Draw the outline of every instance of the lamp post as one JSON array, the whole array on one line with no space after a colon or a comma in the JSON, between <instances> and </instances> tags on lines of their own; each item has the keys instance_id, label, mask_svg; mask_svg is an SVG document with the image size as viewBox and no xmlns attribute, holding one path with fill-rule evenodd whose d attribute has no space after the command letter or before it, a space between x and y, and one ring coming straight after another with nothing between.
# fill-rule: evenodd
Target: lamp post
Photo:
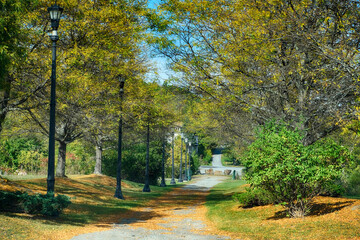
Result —
<instances>
[{"instance_id":1,"label":"lamp post","mask_svg":"<svg viewBox=\"0 0 360 240\"><path fill-rule=\"evenodd\" d=\"M183 182L182 169L182 165L184 164L182 164L183 148L183 133L181 133L181 147L180 162L180 171L179 178L178 182Z\"/></svg>"},{"instance_id":2,"label":"lamp post","mask_svg":"<svg viewBox=\"0 0 360 240\"><path fill-rule=\"evenodd\" d=\"M121 185L121 174L122 154L122 132L123 118L122 114L123 108L122 109L124 90L125 78L120 75L119 78L120 88L119 92L121 104L120 102L120 111L121 111L120 115L118 133L118 147L117 176L117 184L115 193L114 197L118 198L119 199L124 199L122 192Z\"/></svg>"},{"instance_id":3,"label":"lamp post","mask_svg":"<svg viewBox=\"0 0 360 240\"><path fill-rule=\"evenodd\" d=\"M147 145L146 152L146 162L145 179L145 184L143 190L143 192L150 192L149 179L149 153L150 135L150 124L148 121L147 128L147 140L146 147Z\"/></svg>"},{"instance_id":4,"label":"lamp post","mask_svg":"<svg viewBox=\"0 0 360 240\"><path fill-rule=\"evenodd\" d=\"M55 178L54 174L55 164L55 120L56 98L56 43L59 38L57 32L59 25L61 15L63 11L63 8L59 7L56 3L47 9L50 15L52 32L50 32L49 36L53 43L52 46L52 62L51 85L50 108L49 138L48 161L47 191L47 193L54 193Z\"/></svg>"},{"instance_id":5,"label":"lamp post","mask_svg":"<svg viewBox=\"0 0 360 240\"><path fill-rule=\"evenodd\" d=\"M175 184L176 184L174 177L174 143L175 145L174 141L175 139L175 135L173 132L172 141L172 178L170 184L174 185Z\"/></svg>"},{"instance_id":6,"label":"lamp post","mask_svg":"<svg viewBox=\"0 0 360 240\"><path fill-rule=\"evenodd\" d=\"M191 157L191 142L189 142L188 153L189 154L188 159L188 173L187 175L188 179L186 180L190 181L191 179L191 168L190 170L191 164L190 165Z\"/></svg>"},{"instance_id":7,"label":"lamp post","mask_svg":"<svg viewBox=\"0 0 360 240\"><path fill-rule=\"evenodd\" d=\"M196 154L198 154L198 150L199 140L197 135L194 136L195 140L195 150Z\"/></svg>"},{"instance_id":8,"label":"lamp post","mask_svg":"<svg viewBox=\"0 0 360 240\"><path fill-rule=\"evenodd\" d=\"M187 157L188 143L188 139L186 138L184 139L185 143L185 178L187 181L188 177L187 164Z\"/></svg>"},{"instance_id":9,"label":"lamp post","mask_svg":"<svg viewBox=\"0 0 360 240\"><path fill-rule=\"evenodd\" d=\"M166 187L165 178L165 165L166 149L166 142L164 138L163 144L163 148L162 163L162 178L161 182L160 187Z\"/></svg>"}]
</instances>

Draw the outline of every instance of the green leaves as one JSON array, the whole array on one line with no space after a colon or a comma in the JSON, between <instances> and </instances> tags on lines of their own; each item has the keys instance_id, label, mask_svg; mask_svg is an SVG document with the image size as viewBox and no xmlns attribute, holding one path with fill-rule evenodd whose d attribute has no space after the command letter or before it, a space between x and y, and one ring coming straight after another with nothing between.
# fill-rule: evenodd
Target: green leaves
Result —
<instances>
[{"instance_id":1,"label":"green leaves","mask_svg":"<svg viewBox=\"0 0 360 240\"><path fill-rule=\"evenodd\" d=\"M45 216L59 216L60 213L71 204L70 198L64 195L57 195L55 198L54 194L47 194L43 195L41 194L29 195L25 192L8 192L0 191L0 211L19 212L25 212L31 214L41 214Z\"/></svg>"},{"instance_id":2,"label":"green leaves","mask_svg":"<svg viewBox=\"0 0 360 240\"><path fill-rule=\"evenodd\" d=\"M270 123L258 129L256 140L249 146L246 158L242 161L248 170L246 176L247 179L252 186L262 188L270 192L273 196L276 202L288 202L289 211L294 210L290 208L291 204L302 203L306 200L310 200L315 196L325 190L325 186L341 176L343 168L351 163L351 157L346 148L343 147L330 140L324 141L319 141L312 145L305 146L302 142L304 136L297 130L293 130L287 125L283 123L278 124L274 122ZM307 211L307 204L302 211Z\"/></svg>"}]
</instances>

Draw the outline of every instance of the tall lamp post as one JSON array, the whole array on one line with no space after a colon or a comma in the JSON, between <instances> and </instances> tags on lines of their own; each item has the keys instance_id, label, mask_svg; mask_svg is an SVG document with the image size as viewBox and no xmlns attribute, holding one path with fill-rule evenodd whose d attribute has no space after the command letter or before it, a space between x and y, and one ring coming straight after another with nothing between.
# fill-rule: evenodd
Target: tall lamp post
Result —
<instances>
[{"instance_id":1,"label":"tall lamp post","mask_svg":"<svg viewBox=\"0 0 360 240\"><path fill-rule=\"evenodd\" d=\"M184 139L185 145L185 178L187 181L188 177L187 164L187 158L188 144L188 139L186 138Z\"/></svg>"},{"instance_id":2,"label":"tall lamp post","mask_svg":"<svg viewBox=\"0 0 360 240\"><path fill-rule=\"evenodd\" d=\"M191 142L189 142L188 153L189 154L188 159L188 173L187 175L188 179L186 180L190 181L191 179Z\"/></svg>"},{"instance_id":3,"label":"tall lamp post","mask_svg":"<svg viewBox=\"0 0 360 240\"><path fill-rule=\"evenodd\" d=\"M149 158L150 136L150 124L148 121L147 128L147 132L146 149L146 162L145 179L145 184L143 190L143 192L150 192L151 190L149 184Z\"/></svg>"},{"instance_id":4,"label":"tall lamp post","mask_svg":"<svg viewBox=\"0 0 360 240\"><path fill-rule=\"evenodd\" d=\"M178 182L183 182L182 169L182 165L184 164L182 164L183 148L183 133L181 133L181 147L180 162L180 169L179 169L180 171L179 178Z\"/></svg>"},{"instance_id":5,"label":"tall lamp post","mask_svg":"<svg viewBox=\"0 0 360 240\"><path fill-rule=\"evenodd\" d=\"M63 8L59 7L56 3L47 9L50 15L52 32L50 32L49 36L53 43L52 46L52 62L51 85L50 108L49 138L48 161L47 191L47 193L54 193L55 178L54 174L55 164L55 120L56 98L56 43L59 38L57 32L59 25L61 15L63 11Z\"/></svg>"},{"instance_id":6,"label":"tall lamp post","mask_svg":"<svg viewBox=\"0 0 360 240\"><path fill-rule=\"evenodd\" d=\"M170 184L176 184L174 177L174 149L175 135L173 132L172 141L172 178Z\"/></svg>"},{"instance_id":7,"label":"tall lamp post","mask_svg":"<svg viewBox=\"0 0 360 240\"><path fill-rule=\"evenodd\" d=\"M122 132L123 118L122 113L123 109L122 107L123 103L124 87L125 81L124 77L120 76L119 75L120 91L119 89L120 101L121 101L120 106L120 111L121 111L120 115L118 133L118 147L117 176L117 184L115 193L114 197L118 198L119 199L124 199L122 192L121 185L121 175L122 155Z\"/></svg>"},{"instance_id":8,"label":"tall lamp post","mask_svg":"<svg viewBox=\"0 0 360 240\"><path fill-rule=\"evenodd\" d=\"M165 178L165 165L166 149L166 140L164 139L163 143L163 147L162 162L162 175L161 179L162 178L161 182L160 187L166 187Z\"/></svg>"},{"instance_id":9,"label":"tall lamp post","mask_svg":"<svg viewBox=\"0 0 360 240\"><path fill-rule=\"evenodd\" d=\"M196 154L198 154L198 150L199 140L197 135L194 136L195 140L195 148Z\"/></svg>"}]
</instances>

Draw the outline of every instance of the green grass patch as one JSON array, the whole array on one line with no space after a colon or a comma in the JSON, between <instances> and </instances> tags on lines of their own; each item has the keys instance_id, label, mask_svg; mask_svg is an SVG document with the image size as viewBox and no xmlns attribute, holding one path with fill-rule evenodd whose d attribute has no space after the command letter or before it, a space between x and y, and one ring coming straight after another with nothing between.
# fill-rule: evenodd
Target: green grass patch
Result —
<instances>
[{"instance_id":1,"label":"green grass patch","mask_svg":"<svg viewBox=\"0 0 360 240\"><path fill-rule=\"evenodd\" d=\"M312 215L301 219L292 219L285 216L284 209L280 206L271 205L251 208L241 208L239 203L233 200L232 195L237 192L245 191L245 181L237 180L228 180L214 187L207 197L206 205L208 209L207 217L216 225L218 229L229 232L234 238L247 239L348 239L360 237L360 213L355 206L360 205L360 201L343 198L320 197L316 200L318 211Z\"/></svg>"},{"instance_id":2,"label":"green grass patch","mask_svg":"<svg viewBox=\"0 0 360 240\"><path fill-rule=\"evenodd\" d=\"M142 192L144 184L135 183L123 180L122 192L125 200L117 199L113 197L116 189L116 179L105 176L90 175L88 176L71 176L68 178L57 178L55 182L55 193L70 196L72 203L59 217L46 217L35 215L12 213L0 213L0 231L1 239L67 239L73 236L84 232L91 231L85 229L91 225L99 226L118 222L122 215L126 212L131 212L133 207L144 206L150 201L170 191L174 188L183 185L179 184L173 186L169 185L166 187L150 186L152 192ZM46 190L46 179L30 178L18 180L12 182L39 193L44 193Z\"/></svg>"}]
</instances>

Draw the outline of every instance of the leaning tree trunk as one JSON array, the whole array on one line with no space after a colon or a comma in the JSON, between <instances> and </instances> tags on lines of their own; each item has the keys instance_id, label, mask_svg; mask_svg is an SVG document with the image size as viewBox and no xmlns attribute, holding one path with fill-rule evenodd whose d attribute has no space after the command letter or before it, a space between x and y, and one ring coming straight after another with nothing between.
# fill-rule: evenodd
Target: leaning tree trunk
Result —
<instances>
[{"instance_id":1,"label":"leaning tree trunk","mask_svg":"<svg viewBox=\"0 0 360 240\"><path fill-rule=\"evenodd\" d=\"M66 177L65 173L66 157L66 146L67 146L66 142L60 141L59 142L59 148L58 159L56 171L56 177Z\"/></svg>"},{"instance_id":2,"label":"leaning tree trunk","mask_svg":"<svg viewBox=\"0 0 360 240\"><path fill-rule=\"evenodd\" d=\"M102 162L102 152L103 150L101 146L96 146L96 161L95 165L94 174L100 174L100 175L102 174L102 170L101 166Z\"/></svg>"}]
</instances>

